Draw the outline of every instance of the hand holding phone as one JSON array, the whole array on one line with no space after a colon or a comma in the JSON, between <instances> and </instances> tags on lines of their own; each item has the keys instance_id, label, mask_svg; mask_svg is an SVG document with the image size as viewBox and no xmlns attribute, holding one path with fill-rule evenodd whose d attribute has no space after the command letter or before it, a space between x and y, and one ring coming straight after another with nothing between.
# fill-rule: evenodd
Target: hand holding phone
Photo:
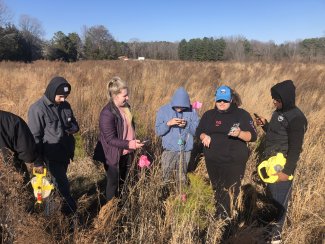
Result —
<instances>
[{"instance_id":1,"label":"hand holding phone","mask_svg":"<svg viewBox=\"0 0 325 244\"><path fill-rule=\"evenodd\" d=\"M260 119L260 116L258 114L254 113L253 113L256 119Z\"/></svg>"},{"instance_id":2,"label":"hand holding phone","mask_svg":"<svg viewBox=\"0 0 325 244\"><path fill-rule=\"evenodd\" d=\"M265 118L262 117L255 113L252 114L254 114L257 125L263 126L263 124L264 126L266 121Z\"/></svg>"}]
</instances>

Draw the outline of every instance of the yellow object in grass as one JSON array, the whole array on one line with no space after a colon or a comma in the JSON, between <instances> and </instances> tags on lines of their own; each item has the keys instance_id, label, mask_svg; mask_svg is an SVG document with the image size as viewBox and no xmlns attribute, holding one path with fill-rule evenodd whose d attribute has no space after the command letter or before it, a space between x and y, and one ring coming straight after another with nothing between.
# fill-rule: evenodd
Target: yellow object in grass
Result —
<instances>
[{"instance_id":1,"label":"yellow object in grass","mask_svg":"<svg viewBox=\"0 0 325 244\"><path fill-rule=\"evenodd\" d=\"M282 153L277 153L277 155L275 156L270 157L269 159L262 162L258 165L258 173L260 177L264 182L269 183L273 183L277 182L278 178L276 174L280 172L284 167L286 163L286 159ZM293 175L289 175L289 180L293 179Z\"/></svg>"},{"instance_id":2,"label":"yellow object in grass","mask_svg":"<svg viewBox=\"0 0 325 244\"><path fill-rule=\"evenodd\" d=\"M31 179L31 183L34 191L34 195L37 200L36 203L41 204L43 201L43 199L47 198L50 194L53 189L54 189L54 185L50 183L46 176L47 171L45 167L43 173L36 173L35 169L33 169L33 174L36 176Z\"/></svg>"}]
</instances>

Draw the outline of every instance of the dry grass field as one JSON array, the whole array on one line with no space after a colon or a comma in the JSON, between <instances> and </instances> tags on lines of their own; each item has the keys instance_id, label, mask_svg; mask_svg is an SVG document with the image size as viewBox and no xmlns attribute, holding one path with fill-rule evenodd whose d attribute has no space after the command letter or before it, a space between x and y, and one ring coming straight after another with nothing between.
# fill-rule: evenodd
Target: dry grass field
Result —
<instances>
[{"instance_id":1,"label":"dry grass field","mask_svg":"<svg viewBox=\"0 0 325 244\"><path fill-rule=\"evenodd\" d=\"M305 63L245 63L229 62L225 63L166 61L130 61L84 61L73 63L38 61L32 64L5 62L0 62L0 109L13 112L26 119L29 106L43 94L49 80L56 75L64 76L72 85L72 92L68 99L72 106L81 129L77 137L77 158L70 164L69 173L73 195L78 199L80 222L74 233L68 233L66 220L57 213L49 217L39 214L27 214L24 210L22 202L29 197L23 194L21 178L9 167L0 167L0 185L1 189L0 206L0 241L7 243L92 243L220 243L226 223L213 217L213 194L208 182L203 158L199 163L198 167L190 176L191 185L184 189L188 197L186 202L182 202L174 186L170 186L170 194L168 198L164 198L159 161L161 150L159 139L155 137L154 130L155 115L159 107L169 101L174 91L183 85L190 94L191 101L204 102L199 114L213 107L214 92L217 86L224 84L231 86L241 95L243 107L252 114L257 113L269 119L273 110L269 87L280 81L291 78L295 83L297 96L296 103L306 115L309 125L294 181L294 188L287 221L284 231L284 243L322 243L325 233L325 186L324 182L325 170L324 157L325 101L325 64ZM94 164L91 159L91 154L97 139L99 112L106 103L106 82L116 75L127 81L129 86L130 101L137 125L136 130L138 139L151 138L151 144L140 153L148 153L153 162L151 169L142 169L137 175L137 181L130 180L127 191L120 200L115 200L101 206L105 182L104 170L101 165ZM255 221L257 212L253 209L249 218L233 226L233 233L227 243L265 243L263 237L266 227L260 225ZM253 180L259 141L250 144L252 153L247 165L247 170L242 184L252 184L259 193L263 192L262 186ZM259 209L263 208L263 203L258 202L255 207ZM259 130L259 139L264 134ZM238 200L239 210L243 206Z\"/></svg>"}]
</instances>

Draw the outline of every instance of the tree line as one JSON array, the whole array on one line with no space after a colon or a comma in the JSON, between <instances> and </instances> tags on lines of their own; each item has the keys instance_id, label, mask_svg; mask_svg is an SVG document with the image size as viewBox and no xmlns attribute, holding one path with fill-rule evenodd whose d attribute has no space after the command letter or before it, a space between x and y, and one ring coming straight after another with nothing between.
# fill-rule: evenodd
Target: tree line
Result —
<instances>
[{"instance_id":1,"label":"tree line","mask_svg":"<svg viewBox=\"0 0 325 244\"><path fill-rule=\"evenodd\" d=\"M89 27L84 27L83 32L81 36L75 32L66 34L61 31L56 32L50 40L44 40L43 36L44 32L40 22L36 19L25 15L21 15L18 26L8 22L7 12L4 6L0 0L0 61L18 61L31 62L38 59L57 60L69 62L74 62L80 60L115 60L124 55L132 60L142 56L147 59L168 60L213 61L277 61L286 60L309 61L321 62L325 60L325 37L304 39L300 41L288 42L278 45L273 42L262 42L255 40L248 40L242 36L238 36L223 38L204 37L187 40L184 39L179 42L168 42L164 41L148 42L142 42L137 39L132 39L128 42L120 42L116 40L105 26L101 25Z\"/></svg>"}]
</instances>

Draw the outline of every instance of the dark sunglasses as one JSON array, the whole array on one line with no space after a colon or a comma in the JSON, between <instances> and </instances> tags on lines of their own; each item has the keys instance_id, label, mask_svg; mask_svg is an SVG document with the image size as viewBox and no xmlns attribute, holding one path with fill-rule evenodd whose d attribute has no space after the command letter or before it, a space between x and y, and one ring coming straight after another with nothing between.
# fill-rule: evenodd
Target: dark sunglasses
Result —
<instances>
[{"instance_id":1,"label":"dark sunglasses","mask_svg":"<svg viewBox=\"0 0 325 244\"><path fill-rule=\"evenodd\" d=\"M230 101L224 100L218 100L215 102L219 103L223 102L224 103L230 103Z\"/></svg>"}]
</instances>

